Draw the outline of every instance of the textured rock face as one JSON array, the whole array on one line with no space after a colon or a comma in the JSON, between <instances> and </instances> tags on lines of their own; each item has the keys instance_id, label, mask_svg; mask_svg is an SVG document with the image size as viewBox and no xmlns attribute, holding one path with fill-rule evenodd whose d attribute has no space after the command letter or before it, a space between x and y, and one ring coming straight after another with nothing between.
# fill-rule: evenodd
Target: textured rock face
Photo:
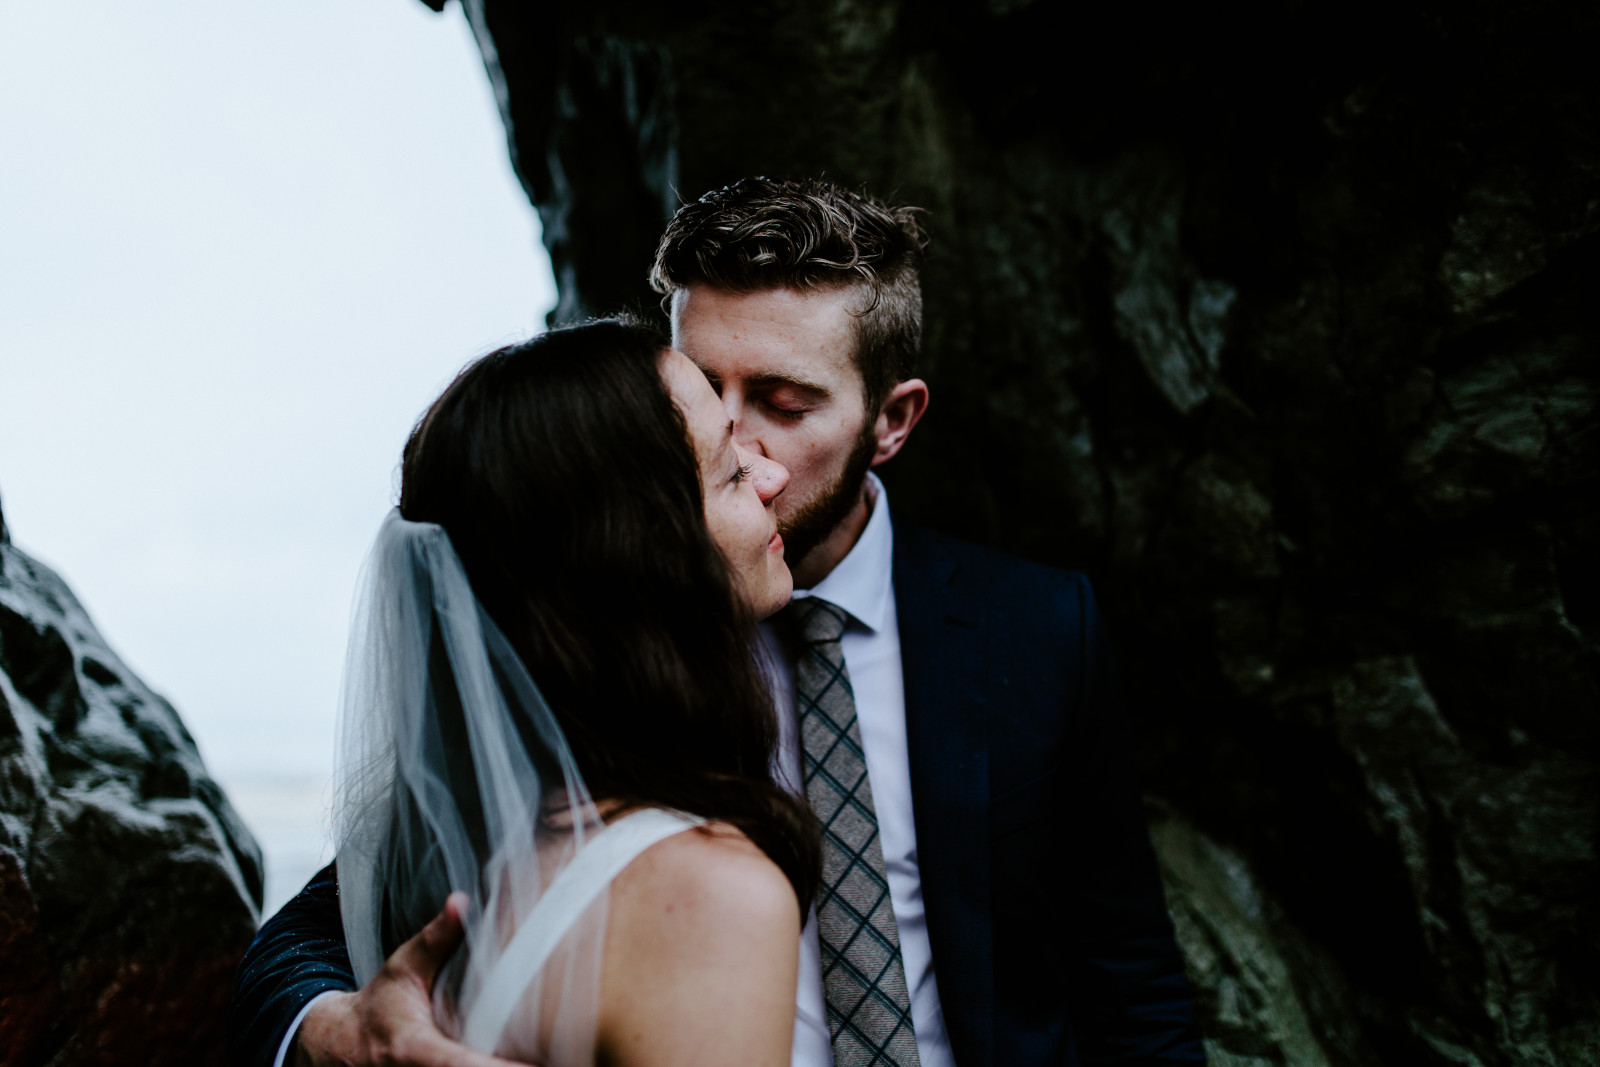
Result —
<instances>
[{"instance_id":1,"label":"textured rock face","mask_svg":"<svg viewBox=\"0 0 1600 1067\"><path fill-rule=\"evenodd\" d=\"M1318 1033L1329 1017L1348 1015L1348 1006L1317 1003L1310 998L1321 991L1310 987L1328 965L1263 892L1251 867L1240 855L1208 838L1165 804L1152 802L1149 813L1152 840L1156 848L1178 940L1183 949L1200 1012L1207 1021L1207 1052L1212 1067L1247 1067L1262 1063L1285 1063L1303 1067L1327 1067L1350 1062L1342 1035ZM1330 1046L1342 1055L1330 1059Z\"/></svg>"},{"instance_id":2,"label":"textured rock face","mask_svg":"<svg viewBox=\"0 0 1600 1067\"><path fill-rule=\"evenodd\" d=\"M821 176L926 207L935 243L925 270L926 361L933 411L886 476L901 513L972 539L1091 573L1114 623L1143 732L1146 785L1164 801L1156 833L1218 1062L1562 1065L1600 1062L1600 883L1597 873L1600 443L1595 411L1600 385L1600 94L1594 5L1358 3L1053 5L1029 0L642 3L613 0L554 8L487 1L472 6L504 104L518 170L541 213L563 291L557 319L627 303L651 305L642 272L675 189L690 196L748 174Z\"/></svg>"},{"instance_id":3,"label":"textured rock face","mask_svg":"<svg viewBox=\"0 0 1600 1067\"><path fill-rule=\"evenodd\" d=\"M225 1014L235 965L254 932L262 885L261 852L202 764L173 708L134 677L110 650L60 578L12 546L0 519L0 1064L176 1064L221 1063Z\"/></svg>"}]
</instances>

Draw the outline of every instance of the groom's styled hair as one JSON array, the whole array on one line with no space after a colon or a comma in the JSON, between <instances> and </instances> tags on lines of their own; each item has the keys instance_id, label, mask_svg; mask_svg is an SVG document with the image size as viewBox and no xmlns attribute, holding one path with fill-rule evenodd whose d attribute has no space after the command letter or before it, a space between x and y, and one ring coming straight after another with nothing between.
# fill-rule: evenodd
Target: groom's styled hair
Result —
<instances>
[{"instance_id":1,"label":"groom's styled hair","mask_svg":"<svg viewBox=\"0 0 1600 1067\"><path fill-rule=\"evenodd\" d=\"M653 288L666 296L699 282L738 294L785 287L803 291L843 288L859 289L863 298L855 311L856 361L864 380L868 412L874 415L891 387L912 376L921 343L922 302L918 272L927 237L916 219L921 209L886 204L826 182L749 178L712 192L678 209L660 242L650 278Z\"/></svg>"}]
</instances>

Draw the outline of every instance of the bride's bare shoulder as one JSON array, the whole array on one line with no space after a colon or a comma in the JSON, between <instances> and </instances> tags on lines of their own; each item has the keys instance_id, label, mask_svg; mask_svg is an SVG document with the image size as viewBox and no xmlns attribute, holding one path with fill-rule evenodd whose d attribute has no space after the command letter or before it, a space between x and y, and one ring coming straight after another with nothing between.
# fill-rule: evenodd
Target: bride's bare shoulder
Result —
<instances>
[{"instance_id":1,"label":"bride's bare shoulder","mask_svg":"<svg viewBox=\"0 0 1600 1067\"><path fill-rule=\"evenodd\" d=\"M799 927L798 906L792 886L777 865L739 830L728 823L714 822L670 836L650 847L628 866L612 885L612 909L641 909L642 916L672 914L675 925L688 923L700 911L730 922Z\"/></svg>"},{"instance_id":2,"label":"bride's bare shoulder","mask_svg":"<svg viewBox=\"0 0 1600 1067\"><path fill-rule=\"evenodd\" d=\"M715 823L671 836L647 849L613 882L605 950L600 1041L605 1062L630 1067L691 1063L704 1067L787 1067L790 1054L801 921L796 896L783 872L736 828Z\"/></svg>"}]
</instances>

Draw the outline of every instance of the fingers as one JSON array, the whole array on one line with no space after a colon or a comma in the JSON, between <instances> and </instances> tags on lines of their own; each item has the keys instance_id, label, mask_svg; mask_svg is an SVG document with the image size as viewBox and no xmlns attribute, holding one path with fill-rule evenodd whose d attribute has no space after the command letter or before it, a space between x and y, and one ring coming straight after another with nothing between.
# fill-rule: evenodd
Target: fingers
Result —
<instances>
[{"instance_id":1,"label":"fingers","mask_svg":"<svg viewBox=\"0 0 1600 1067\"><path fill-rule=\"evenodd\" d=\"M528 1066L481 1053L451 1041L436 1032L419 1031L409 1035L403 1061L408 1067L524 1067Z\"/></svg>"},{"instance_id":2,"label":"fingers","mask_svg":"<svg viewBox=\"0 0 1600 1067\"><path fill-rule=\"evenodd\" d=\"M361 992L366 1008L358 1029L370 1039L375 1039L382 1055L340 1061L353 1063L382 1062L411 1067L526 1067L476 1051L449 1039L435 1027L428 993L440 968L459 945L464 934L464 919L468 901L466 893L452 893L437 916L391 955L383 972Z\"/></svg>"},{"instance_id":3,"label":"fingers","mask_svg":"<svg viewBox=\"0 0 1600 1067\"><path fill-rule=\"evenodd\" d=\"M451 894L441 912L412 938L397 948L390 958L389 964L398 969L413 974L430 988L438 971L460 943L464 933L463 921L467 900L466 893L457 892Z\"/></svg>"}]
</instances>

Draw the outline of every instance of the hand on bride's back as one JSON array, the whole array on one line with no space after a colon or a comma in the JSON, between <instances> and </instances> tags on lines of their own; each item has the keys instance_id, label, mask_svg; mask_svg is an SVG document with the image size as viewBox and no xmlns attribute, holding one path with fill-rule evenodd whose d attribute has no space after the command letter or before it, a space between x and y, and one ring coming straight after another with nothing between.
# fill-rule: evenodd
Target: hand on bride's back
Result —
<instances>
[{"instance_id":1,"label":"hand on bride's back","mask_svg":"<svg viewBox=\"0 0 1600 1067\"><path fill-rule=\"evenodd\" d=\"M602 1062L623 1067L788 1067L791 1054L801 921L795 893L782 871L738 830L719 822L673 836L644 851L612 884L598 1037Z\"/></svg>"},{"instance_id":2,"label":"hand on bride's back","mask_svg":"<svg viewBox=\"0 0 1600 1067\"><path fill-rule=\"evenodd\" d=\"M431 990L435 975L462 939L461 915L466 896L454 894L439 916L392 953L382 970L359 992L326 995L315 1003L297 1032L293 1063L299 1067L519 1067L513 1063L478 1052L450 1040L433 1024Z\"/></svg>"}]
</instances>

